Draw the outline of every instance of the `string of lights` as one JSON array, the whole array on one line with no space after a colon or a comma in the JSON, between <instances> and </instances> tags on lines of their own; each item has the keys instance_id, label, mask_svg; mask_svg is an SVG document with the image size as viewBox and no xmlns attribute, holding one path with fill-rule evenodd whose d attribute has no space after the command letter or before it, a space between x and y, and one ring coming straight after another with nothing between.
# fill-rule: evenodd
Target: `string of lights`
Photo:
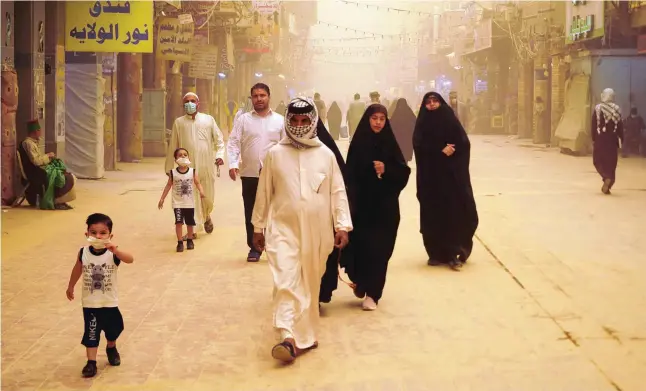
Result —
<instances>
[{"instance_id":1,"label":"string of lights","mask_svg":"<svg viewBox=\"0 0 646 391\"><path fill-rule=\"evenodd\" d=\"M410 10L398 8L384 6L371 4L365 4L357 2L351 1L341 0L337 0L340 2L347 5L353 5L358 8L362 7L366 7L366 9L374 8L374 9L390 11L400 13L404 13L410 15L416 14L419 16L431 17L435 14L427 12Z\"/></svg>"},{"instance_id":2,"label":"string of lights","mask_svg":"<svg viewBox=\"0 0 646 391\"><path fill-rule=\"evenodd\" d=\"M429 31L419 31L407 33L391 34L383 34L361 30L345 26L341 26L336 24L323 21L318 21L317 23L328 27L332 27L338 30L339 29L356 33L370 35L374 37L379 37L383 38L388 37L402 37L412 35L419 36L420 34L424 34Z\"/></svg>"}]
</instances>

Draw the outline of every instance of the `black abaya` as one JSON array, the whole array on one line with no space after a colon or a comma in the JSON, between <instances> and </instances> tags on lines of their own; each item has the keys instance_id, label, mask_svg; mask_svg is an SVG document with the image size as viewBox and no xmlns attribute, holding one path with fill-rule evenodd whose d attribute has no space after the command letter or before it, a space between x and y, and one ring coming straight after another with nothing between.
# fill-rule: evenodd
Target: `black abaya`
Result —
<instances>
[{"instance_id":1,"label":"black abaya","mask_svg":"<svg viewBox=\"0 0 646 391\"><path fill-rule=\"evenodd\" d=\"M326 263L326 269L321 281L321 287L319 297L319 302L327 303L331 301L333 291L337 289L338 283L338 262L339 250L336 247L329 256ZM346 165L342 155L332 137L325 127L320 118L317 124L317 135L320 141L334 153L341 172L345 179Z\"/></svg>"},{"instance_id":2,"label":"black abaya","mask_svg":"<svg viewBox=\"0 0 646 391\"><path fill-rule=\"evenodd\" d=\"M598 173L601 175L602 181L609 180L608 190L614 185L616 176L616 169L618 161L618 156L619 140L623 140L623 122L619 120L617 124L612 120L606 120L603 114L600 114L600 123L598 124L596 113L593 113L591 123L591 136L593 143L593 163ZM599 129L605 129L607 130L599 132Z\"/></svg>"},{"instance_id":3,"label":"black abaya","mask_svg":"<svg viewBox=\"0 0 646 391\"><path fill-rule=\"evenodd\" d=\"M330 107L328 111L328 115L327 117L329 129L330 134L334 140L338 140L340 136L340 131L342 120L342 113L337 103L333 102Z\"/></svg>"},{"instance_id":4,"label":"black abaya","mask_svg":"<svg viewBox=\"0 0 646 391\"><path fill-rule=\"evenodd\" d=\"M406 161L411 161L413 156L413 148L412 141L413 131L415 127L416 119L415 114L409 106L404 98L400 98L396 102L394 113L391 113L391 125L397 141Z\"/></svg>"},{"instance_id":5,"label":"black abaya","mask_svg":"<svg viewBox=\"0 0 646 391\"><path fill-rule=\"evenodd\" d=\"M413 141L417 170L417 195L420 205L420 230L423 236L425 248L431 261L450 264L457 261L465 263L472 251L474 235L478 225L478 216L470 179L469 167L470 159L470 143L466 133L453 111L438 93L427 93L422 101L413 136ZM440 107L434 110L428 110L424 104L431 94L441 102ZM442 151L449 143L455 146L454 155L446 156Z\"/></svg>"},{"instance_id":6,"label":"black abaya","mask_svg":"<svg viewBox=\"0 0 646 391\"><path fill-rule=\"evenodd\" d=\"M370 128L369 118L376 112L386 113L386 109L382 105L374 104L368 107L358 126L349 148L346 170L348 193L352 212L353 230L350 234L351 252L351 259L345 262L346 271L353 282L357 284L357 291L364 292L376 302L381 298L385 284L388 263L393 253L400 220L399 195L406 185L410 175L410 170L396 141L388 120L381 132L376 133ZM385 170L380 179L374 170L374 161L384 162Z\"/></svg>"}]
</instances>

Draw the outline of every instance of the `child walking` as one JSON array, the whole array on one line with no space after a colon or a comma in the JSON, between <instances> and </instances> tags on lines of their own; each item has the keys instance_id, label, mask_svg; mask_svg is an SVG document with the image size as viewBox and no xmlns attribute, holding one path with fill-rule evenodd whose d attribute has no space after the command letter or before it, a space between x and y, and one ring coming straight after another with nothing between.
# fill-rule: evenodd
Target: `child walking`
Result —
<instances>
[{"instance_id":1,"label":"child walking","mask_svg":"<svg viewBox=\"0 0 646 391\"><path fill-rule=\"evenodd\" d=\"M172 206L174 211L177 240L176 252L184 252L183 237L183 224L187 226L186 246L188 250L194 249L194 228L196 224L194 216L195 209L194 186L199 192L201 199L205 198L203 189L194 168L188 167L191 163L188 156L188 151L183 148L177 148L174 153L174 157L178 166L169 172L168 180L158 205L160 211L163 207L164 201L171 189L173 190L172 197Z\"/></svg>"},{"instance_id":2,"label":"child walking","mask_svg":"<svg viewBox=\"0 0 646 391\"><path fill-rule=\"evenodd\" d=\"M119 353L116 346L116 341L124 328L123 319L118 307L117 282L117 270L121 262L130 263L134 261L133 255L118 249L117 245L111 242L113 222L107 215L96 213L89 216L86 221L87 227L86 235L89 245L81 248L71 274L66 294L70 301L74 300L74 288L79 279L83 275L82 292L82 299L84 323L84 333L81 343L86 347L87 363L82 370L83 377L94 377L97 372L97 365L96 361L101 331L103 331L107 340L106 354L110 365L119 366L121 362Z\"/></svg>"}]
</instances>

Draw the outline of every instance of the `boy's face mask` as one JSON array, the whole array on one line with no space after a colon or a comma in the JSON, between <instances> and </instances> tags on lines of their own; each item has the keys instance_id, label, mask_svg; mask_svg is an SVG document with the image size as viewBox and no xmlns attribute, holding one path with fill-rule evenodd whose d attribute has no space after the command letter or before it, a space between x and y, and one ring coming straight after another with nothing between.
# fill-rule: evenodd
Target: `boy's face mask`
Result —
<instances>
[{"instance_id":1,"label":"boy's face mask","mask_svg":"<svg viewBox=\"0 0 646 391\"><path fill-rule=\"evenodd\" d=\"M87 238L87 242L94 248L98 250L106 248L106 244L110 243L110 239L99 239L92 236L88 236Z\"/></svg>"},{"instance_id":2,"label":"boy's face mask","mask_svg":"<svg viewBox=\"0 0 646 391\"><path fill-rule=\"evenodd\" d=\"M190 161L187 157L177 158L176 162L179 166L184 167L189 166L191 162Z\"/></svg>"}]
</instances>

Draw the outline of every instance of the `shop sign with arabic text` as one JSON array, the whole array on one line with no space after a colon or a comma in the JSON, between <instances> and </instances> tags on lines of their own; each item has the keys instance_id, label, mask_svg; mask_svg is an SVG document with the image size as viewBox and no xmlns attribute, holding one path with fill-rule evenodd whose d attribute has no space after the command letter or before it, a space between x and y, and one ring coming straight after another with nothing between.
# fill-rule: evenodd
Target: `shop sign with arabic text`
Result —
<instances>
[{"instance_id":1,"label":"shop sign with arabic text","mask_svg":"<svg viewBox=\"0 0 646 391\"><path fill-rule=\"evenodd\" d=\"M76 52L112 52L153 53L153 1L143 1L112 1L98 1L94 2L82 1L70 1L66 3L65 40L65 50Z\"/></svg>"}]
</instances>

